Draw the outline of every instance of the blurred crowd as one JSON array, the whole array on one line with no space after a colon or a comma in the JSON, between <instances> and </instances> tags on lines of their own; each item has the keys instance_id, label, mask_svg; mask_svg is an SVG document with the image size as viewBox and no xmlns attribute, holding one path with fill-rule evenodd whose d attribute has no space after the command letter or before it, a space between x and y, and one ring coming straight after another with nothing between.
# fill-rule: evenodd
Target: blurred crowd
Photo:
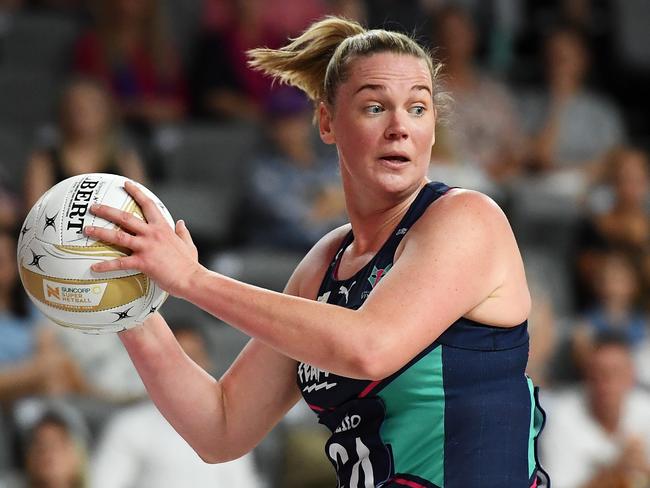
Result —
<instances>
[{"instance_id":1,"label":"blurred crowd","mask_svg":"<svg viewBox=\"0 0 650 488\"><path fill-rule=\"evenodd\" d=\"M69 176L91 172L119 173L148 185L191 230L206 266L247 282L279 291L303 253L326 231L347 221L334 148L322 144L312 123L313 105L299 92L248 69L245 50L260 46L277 47L315 20L329 14L353 18L366 25L404 31L422 41L444 65L441 87L450 101L440 113L429 178L488 193L507 213L522 249L534 301L529 323L531 346L528 374L543 388L540 394L548 419L540 444L540 458L557 488L650 487L650 96L650 4L645 0L173 0L0 0L0 488L256 487L317 488L334 486L333 471L323 456L324 433L304 408L297 406L251 455L227 465L207 466L180 440L153 407L117 336L90 337L52 325L31 306L20 286L15 259L16 240L24 215L44 191ZM196 362L218 378L246 342L244 336L188 305L170 298L163 310L183 348Z\"/></svg>"}]
</instances>

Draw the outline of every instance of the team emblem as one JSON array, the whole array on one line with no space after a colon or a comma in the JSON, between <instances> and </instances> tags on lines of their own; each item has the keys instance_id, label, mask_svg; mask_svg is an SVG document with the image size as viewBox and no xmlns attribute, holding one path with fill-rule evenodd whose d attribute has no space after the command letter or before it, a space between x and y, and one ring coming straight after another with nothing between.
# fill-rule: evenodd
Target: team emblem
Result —
<instances>
[{"instance_id":1,"label":"team emblem","mask_svg":"<svg viewBox=\"0 0 650 488\"><path fill-rule=\"evenodd\" d=\"M390 264L384 268L380 269L374 266L371 274L368 280L373 288L388 272L391 268L393 264Z\"/></svg>"}]
</instances>

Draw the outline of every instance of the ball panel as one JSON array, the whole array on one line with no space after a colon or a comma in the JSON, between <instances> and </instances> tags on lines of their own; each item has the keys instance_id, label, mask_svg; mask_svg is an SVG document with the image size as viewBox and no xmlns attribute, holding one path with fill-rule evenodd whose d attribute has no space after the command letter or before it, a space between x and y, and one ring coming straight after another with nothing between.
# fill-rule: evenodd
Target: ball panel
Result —
<instances>
[{"instance_id":1,"label":"ball panel","mask_svg":"<svg viewBox=\"0 0 650 488\"><path fill-rule=\"evenodd\" d=\"M139 274L106 280L89 280L67 279L48 277L35 273L21 266L20 271L22 281L25 288L32 297L44 304L55 309L76 312L98 312L117 308L131 303L148 295L151 281L145 275Z\"/></svg>"},{"instance_id":2,"label":"ball panel","mask_svg":"<svg viewBox=\"0 0 650 488\"><path fill-rule=\"evenodd\" d=\"M18 264L34 272L47 276L65 279L96 280L103 280L138 274L136 270L118 270L105 273L95 273L89 268L92 264L128 255L128 250L94 241L96 243L90 247L57 245L40 241L38 238L33 238L18 254Z\"/></svg>"}]
</instances>

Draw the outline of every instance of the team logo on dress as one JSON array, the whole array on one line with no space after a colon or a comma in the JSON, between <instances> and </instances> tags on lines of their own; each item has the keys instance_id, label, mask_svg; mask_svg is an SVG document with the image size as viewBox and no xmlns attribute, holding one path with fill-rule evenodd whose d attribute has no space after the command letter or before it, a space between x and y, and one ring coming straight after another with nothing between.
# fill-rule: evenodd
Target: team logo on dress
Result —
<instances>
[{"instance_id":1,"label":"team logo on dress","mask_svg":"<svg viewBox=\"0 0 650 488\"><path fill-rule=\"evenodd\" d=\"M341 285L338 293L345 296L345 302L347 305L349 298L349 293L354 285L357 284L355 280L350 286L349 288L345 287L346 286Z\"/></svg>"},{"instance_id":2,"label":"team logo on dress","mask_svg":"<svg viewBox=\"0 0 650 488\"><path fill-rule=\"evenodd\" d=\"M376 286L381 279L388 273L392 266L392 264L390 264L384 268L380 269L374 266L371 274L368 280L371 284L372 287Z\"/></svg>"}]
</instances>

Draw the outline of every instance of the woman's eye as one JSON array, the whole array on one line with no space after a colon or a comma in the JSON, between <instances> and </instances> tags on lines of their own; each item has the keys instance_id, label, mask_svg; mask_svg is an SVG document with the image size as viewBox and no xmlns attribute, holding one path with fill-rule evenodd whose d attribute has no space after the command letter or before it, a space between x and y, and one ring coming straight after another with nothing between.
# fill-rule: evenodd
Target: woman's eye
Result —
<instances>
[{"instance_id":1,"label":"woman's eye","mask_svg":"<svg viewBox=\"0 0 650 488\"><path fill-rule=\"evenodd\" d=\"M383 110L383 108L379 105L371 105L367 107L366 106L366 111L371 114L378 114L382 112Z\"/></svg>"},{"instance_id":2,"label":"woman's eye","mask_svg":"<svg viewBox=\"0 0 650 488\"><path fill-rule=\"evenodd\" d=\"M410 109L410 112L414 114L414 115L421 116L425 114L426 108L423 106L415 106Z\"/></svg>"}]
</instances>

